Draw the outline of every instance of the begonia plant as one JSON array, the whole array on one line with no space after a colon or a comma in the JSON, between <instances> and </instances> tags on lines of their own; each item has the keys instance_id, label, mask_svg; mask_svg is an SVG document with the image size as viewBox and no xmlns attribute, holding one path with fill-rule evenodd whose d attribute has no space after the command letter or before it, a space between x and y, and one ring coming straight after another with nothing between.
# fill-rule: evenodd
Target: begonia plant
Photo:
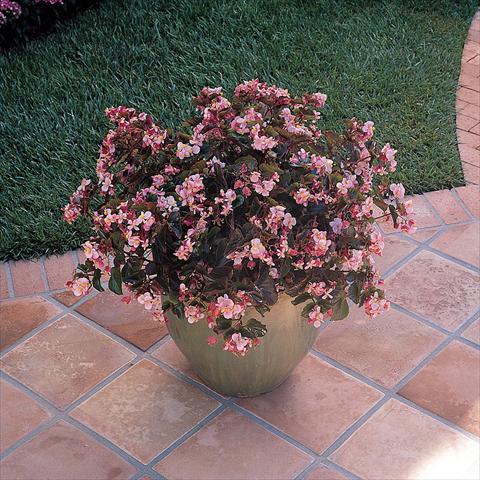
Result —
<instances>
[{"instance_id":1,"label":"begonia plant","mask_svg":"<svg viewBox=\"0 0 480 480\"><path fill-rule=\"evenodd\" d=\"M407 232L415 231L411 202L404 199L404 186L388 182L387 174L396 170L395 151L389 144L379 147L373 139L374 124L351 119L342 133L325 130L320 112L327 98L322 92L293 97L287 90L253 80L239 84L229 100L220 88L204 88L193 101L197 113L178 132L160 127L149 115L124 107L106 109L106 115L114 124L102 143L94 180L85 178L64 209L64 219L71 223L81 216L89 217L95 234L83 245L87 261L79 267L68 287L77 295L86 294L92 286L102 291L102 276L107 275L109 288L129 301L134 298L161 320L168 309L188 323L207 322L213 334L205 340L214 345L221 335L224 349L242 356L268 333L262 322L245 315L254 308L263 315L284 294L300 305L305 321L319 327L326 319L339 320L348 316L348 299L362 306L371 318L388 309L380 277L374 265L374 254L381 255L384 244L381 232L374 223L377 217L390 217L396 227Z\"/></svg>"}]
</instances>

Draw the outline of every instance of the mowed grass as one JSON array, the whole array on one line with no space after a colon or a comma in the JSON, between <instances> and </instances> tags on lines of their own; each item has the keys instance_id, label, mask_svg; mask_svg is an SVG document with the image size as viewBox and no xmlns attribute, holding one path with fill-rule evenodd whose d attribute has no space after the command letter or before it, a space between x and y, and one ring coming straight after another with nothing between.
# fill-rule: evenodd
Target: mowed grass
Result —
<instances>
[{"instance_id":1,"label":"mowed grass","mask_svg":"<svg viewBox=\"0 0 480 480\"><path fill-rule=\"evenodd\" d=\"M286 1L277 0L198 1L105 0L100 7L63 24L55 34L29 44L22 52L11 52L0 58L0 213L0 259L15 259L62 252L78 246L89 235L86 224L71 227L62 222L60 210L83 176L93 174L98 146L108 127L103 115L105 107L123 104L151 113L163 125L174 126L191 113L190 96L204 85L222 86L230 91L238 82L257 77L297 92L324 91L329 98L325 114L325 127L339 127L343 118L355 117L376 122L378 139L391 142L398 151L399 169L396 179L403 182L410 193L462 185L462 171L456 147L454 98L463 43L477 2L419 1Z\"/></svg>"}]
</instances>

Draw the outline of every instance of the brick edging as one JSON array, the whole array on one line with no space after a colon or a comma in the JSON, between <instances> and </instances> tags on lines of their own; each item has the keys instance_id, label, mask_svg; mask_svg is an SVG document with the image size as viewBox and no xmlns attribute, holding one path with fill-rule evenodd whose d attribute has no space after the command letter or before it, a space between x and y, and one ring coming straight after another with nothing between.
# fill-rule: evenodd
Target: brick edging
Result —
<instances>
[{"instance_id":1,"label":"brick edging","mask_svg":"<svg viewBox=\"0 0 480 480\"><path fill-rule=\"evenodd\" d=\"M461 69L456 96L456 126L459 152L462 164L466 184L480 184L480 8L473 18L464 47L461 63Z\"/></svg>"}]
</instances>

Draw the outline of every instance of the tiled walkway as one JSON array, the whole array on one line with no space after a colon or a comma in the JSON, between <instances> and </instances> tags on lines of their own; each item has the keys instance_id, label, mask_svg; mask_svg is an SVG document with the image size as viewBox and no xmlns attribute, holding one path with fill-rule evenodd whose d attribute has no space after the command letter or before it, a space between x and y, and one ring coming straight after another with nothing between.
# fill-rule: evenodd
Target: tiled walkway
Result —
<instances>
[{"instance_id":1,"label":"tiled walkway","mask_svg":"<svg viewBox=\"0 0 480 480\"><path fill-rule=\"evenodd\" d=\"M79 301L62 289L79 257L77 252L32 262L0 263L0 410L0 480L215 479L292 479L331 480L364 478L369 480L438 479L478 479L480 474L480 280L480 193L477 184L413 197L420 230L410 237L387 230L385 254L379 260L393 308L388 314L370 321L356 310L348 319L323 327L314 348L285 384L270 394L251 399L225 398L203 386L170 339L165 328L154 322L140 305L123 305L113 293L91 294ZM467 182L475 184L478 177L478 145L467 143L478 136L478 98L470 94L468 100L459 99L458 125ZM479 16L469 38L476 52L463 68L462 79L478 78ZM478 83L469 83L465 89L479 93Z\"/></svg>"},{"instance_id":2,"label":"tiled walkway","mask_svg":"<svg viewBox=\"0 0 480 480\"><path fill-rule=\"evenodd\" d=\"M2 364L1 388L0 475L1 480L186 479L337 479L352 478L379 479L477 479L479 474L480 382L479 186L470 186L413 197L421 229L414 236L388 233L384 256L379 260L393 304L392 312L370 321L357 311L349 319L323 327L313 350L286 383L272 393L252 399L223 398L202 385L166 333L139 305L124 306L113 293L92 294L79 301L61 289L76 259L74 254L27 264L15 263L3 265L2 296L7 298L0 303Z\"/></svg>"}]
</instances>

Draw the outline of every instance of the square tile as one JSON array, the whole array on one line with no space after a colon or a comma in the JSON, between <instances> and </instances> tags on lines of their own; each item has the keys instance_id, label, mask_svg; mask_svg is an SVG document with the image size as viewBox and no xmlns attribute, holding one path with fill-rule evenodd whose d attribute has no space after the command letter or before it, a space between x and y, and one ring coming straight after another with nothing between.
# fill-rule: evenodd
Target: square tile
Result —
<instances>
[{"instance_id":1,"label":"square tile","mask_svg":"<svg viewBox=\"0 0 480 480\"><path fill-rule=\"evenodd\" d=\"M416 232L412 234L408 234L409 237L421 243L425 243L439 231L435 228L433 229L417 230Z\"/></svg>"},{"instance_id":2,"label":"square tile","mask_svg":"<svg viewBox=\"0 0 480 480\"><path fill-rule=\"evenodd\" d=\"M79 297L75 296L72 292L71 292L67 290L64 291L55 293L50 295L57 301L61 303L67 307L71 307L72 306L82 299L84 297Z\"/></svg>"},{"instance_id":3,"label":"square tile","mask_svg":"<svg viewBox=\"0 0 480 480\"><path fill-rule=\"evenodd\" d=\"M413 243L399 236L391 235L384 238L385 245L382 256L374 256L376 266L382 275L392 266L413 251L417 247Z\"/></svg>"},{"instance_id":4,"label":"square tile","mask_svg":"<svg viewBox=\"0 0 480 480\"><path fill-rule=\"evenodd\" d=\"M178 348L173 340L169 339L154 351L150 354L155 358L165 363L176 370L186 375L196 381L203 383L194 371L186 357L183 354Z\"/></svg>"},{"instance_id":5,"label":"square tile","mask_svg":"<svg viewBox=\"0 0 480 480\"><path fill-rule=\"evenodd\" d=\"M128 305L120 301L121 297L110 292L103 292L96 295L76 308L79 313L101 325L108 330L126 340L144 351L166 335L168 333L165 324L154 319L152 314L146 310L143 306L135 301Z\"/></svg>"},{"instance_id":6,"label":"square tile","mask_svg":"<svg viewBox=\"0 0 480 480\"><path fill-rule=\"evenodd\" d=\"M75 418L117 445L145 464L149 462L159 453L192 428L220 404L190 385L178 379L150 361L142 360L76 408L70 415Z\"/></svg>"},{"instance_id":7,"label":"square tile","mask_svg":"<svg viewBox=\"0 0 480 480\"><path fill-rule=\"evenodd\" d=\"M361 477L370 480L403 480L407 479L430 480L446 480L474 478L466 475L479 458L480 453L478 444L465 436L416 410L395 400L391 399L346 441L331 457L334 462Z\"/></svg>"},{"instance_id":8,"label":"square tile","mask_svg":"<svg viewBox=\"0 0 480 480\"><path fill-rule=\"evenodd\" d=\"M188 360L178 348L172 339L168 339L168 340L151 353L152 357L157 359L168 365L179 372L180 372L197 382L201 383L214 392L212 388L205 384L203 380L196 374ZM215 394L227 399L229 397L217 392Z\"/></svg>"},{"instance_id":9,"label":"square tile","mask_svg":"<svg viewBox=\"0 0 480 480\"><path fill-rule=\"evenodd\" d=\"M18 341L32 330L60 313L60 309L41 297L30 297L8 300L0 302L0 351L2 351Z\"/></svg>"},{"instance_id":10,"label":"square tile","mask_svg":"<svg viewBox=\"0 0 480 480\"><path fill-rule=\"evenodd\" d=\"M464 331L462 335L463 337L464 338L478 344L480 344L480 320L477 319L477 320Z\"/></svg>"},{"instance_id":11,"label":"square tile","mask_svg":"<svg viewBox=\"0 0 480 480\"><path fill-rule=\"evenodd\" d=\"M8 281L7 279L6 264L2 263L0 263L0 299L3 299L9 297Z\"/></svg>"},{"instance_id":12,"label":"square tile","mask_svg":"<svg viewBox=\"0 0 480 480\"><path fill-rule=\"evenodd\" d=\"M464 176L464 180L468 183L479 184L480 182L480 168L477 167L469 163L465 162L462 161L462 165Z\"/></svg>"},{"instance_id":13,"label":"square tile","mask_svg":"<svg viewBox=\"0 0 480 480\"><path fill-rule=\"evenodd\" d=\"M48 285L50 290L65 289L66 282L72 279L74 271L76 267L76 263L71 252L65 254L60 256L54 255L48 257L44 260L44 264L47 277Z\"/></svg>"},{"instance_id":14,"label":"square tile","mask_svg":"<svg viewBox=\"0 0 480 480\"><path fill-rule=\"evenodd\" d=\"M480 217L480 187L477 185L468 185L470 186L459 187L455 189L458 194L472 215L476 217Z\"/></svg>"},{"instance_id":15,"label":"square tile","mask_svg":"<svg viewBox=\"0 0 480 480\"><path fill-rule=\"evenodd\" d=\"M15 262L10 262L9 264L13 282L13 286L16 297L17 296L29 295L46 291L47 289L41 273L41 266L39 261L17 261Z\"/></svg>"},{"instance_id":16,"label":"square tile","mask_svg":"<svg viewBox=\"0 0 480 480\"><path fill-rule=\"evenodd\" d=\"M268 431L243 415L230 411L225 411L205 426L160 462L154 469L170 480L193 480L204 479L213 480L236 479L292 479L314 460L313 458Z\"/></svg>"},{"instance_id":17,"label":"square tile","mask_svg":"<svg viewBox=\"0 0 480 480\"><path fill-rule=\"evenodd\" d=\"M460 225L452 227L443 233L431 243L432 247L444 253L457 258L480 268L480 223L476 222L468 225Z\"/></svg>"},{"instance_id":18,"label":"square tile","mask_svg":"<svg viewBox=\"0 0 480 480\"><path fill-rule=\"evenodd\" d=\"M319 334L314 348L324 354L344 365L372 379L387 388L391 388L396 384L438 345L446 338L443 334L397 311L392 310L374 319L370 319L359 307L352 306L349 317L343 321L333 322Z\"/></svg>"},{"instance_id":19,"label":"square tile","mask_svg":"<svg viewBox=\"0 0 480 480\"><path fill-rule=\"evenodd\" d=\"M315 451L320 453L326 449L349 427L372 407L383 396L380 392L333 367L313 355L309 354L300 364L283 384L272 392L253 398L239 399L237 403Z\"/></svg>"},{"instance_id":20,"label":"square tile","mask_svg":"<svg viewBox=\"0 0 480 480\"><path fill-rule=\"evenodd\" d=\"M413 377L399 392L400 395L456 424L475 435L480 436L480 352L471 347L456 341L451 343Z\"/></svg>"},{"instance_id":21,"label":"square tile","mask_svg":"<svg viewBox=\"0 0 480 480\"><path fill-rule=\"evenodd\" d=\"M479 275L467 269L430 252L424 251L418 254L386 280L386 291L389 299L407 309L416 313L449 330L453 330L458 327L477 310L480 292Z\"/></svg>"},{"instance_id":22,"label":"square tile","mask_svg":"<svg viewBox=\"0 0 480 480\"><path fill-rule=\"evenodd\" d=\"M125 480L129 478L135 473L136 469L116 454L76 428L64 422L60 421L19 448L1 462L0 467L2 479L9 480Z\"/></svg>"},{"instance_id":23,"label":"square tile","mask_svg":"<svg viewBox=\"0 0 480 480\"><path fill-rule=\"evenodd\" d=\"M51 414L38 403L20 390L4 380L0 380L0 453L10 447L24 436L32 431L47 419L51 418Z\"/></svg>"},{"instance_id":24,"label":"square tile","mask_svg":"<svg viewBox=\"0 0 480 480\"><path fill-rule=\"evenodd\" d=\"M453 224L469 220L469 216L467 214L456 200L452 193L448 190L442 190L438 191L433 191L425 194L428 200L433 206L439 215L446 224Z\"/></svg>"},{"instance_id":25,"label":"square tile","mask_svg":"<svg viewBox=\"0 0 480 480\"><path fill-rule=\"evenodd\" d=\"M135 357L133 353L105 335L88 326L71 315L66 315L12 350L3 357L0 363L1 368L13 377L47 399L59 408L64 409L71 403Z\"/></svg>"}]
</instances>

